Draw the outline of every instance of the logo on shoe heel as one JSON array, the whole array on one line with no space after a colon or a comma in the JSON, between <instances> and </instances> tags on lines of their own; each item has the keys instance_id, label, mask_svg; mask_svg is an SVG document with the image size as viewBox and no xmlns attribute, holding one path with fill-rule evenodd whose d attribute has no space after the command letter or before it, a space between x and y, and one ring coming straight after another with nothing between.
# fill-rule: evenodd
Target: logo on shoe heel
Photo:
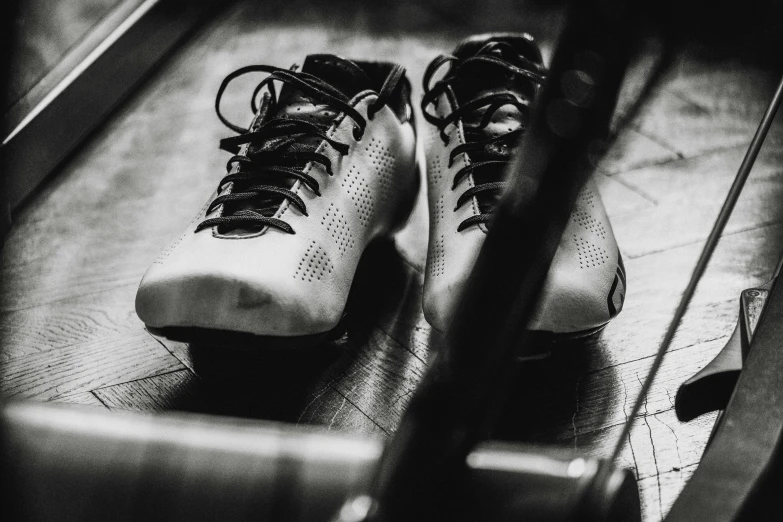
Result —
<instances>
[{"instance_id":1,"label":"logo on shoe heel","mask_svg":"<svg viewBox=\"0 0 783 522\"><path fill-rule=\"evenodd\" d=\"M607 302L610 316L615 317L622 309L626 292L626 274L622 257L618 251L618 266L616 270L616 274L607 298Z\"/></svg>"}]
</instances>

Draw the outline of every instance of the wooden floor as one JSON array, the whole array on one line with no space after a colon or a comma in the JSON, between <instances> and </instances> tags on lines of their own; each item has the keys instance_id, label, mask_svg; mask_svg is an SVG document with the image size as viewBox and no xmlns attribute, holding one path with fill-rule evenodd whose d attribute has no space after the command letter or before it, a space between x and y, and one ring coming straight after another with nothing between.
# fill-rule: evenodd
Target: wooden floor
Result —
<instances>
[{"instance_id":1,"label":"wooden floor","mask_svg":"<svg viewBox=\"0 0 783 522\"><path fill-rule=\"evenodd\" d=\"M345 56L395 60L406 66L419 100L421 75L430 60L472 32L526 28L524 17L474 17L469 8L460 17L419 2L398 2L384 9L357 2L330 2L326 8L292 0L285 2L239 2L201 31L170 60L19 213L3 250L0 299L1 387L6 396L148 412L175 409L275 419L379 437L391 435L426 366L429 350L438 340L422 316L420 303L428 224L423 198L394 245L381 245L366 262L354 296L361 309L346 337L305 354L228 354L159 339L147 333L132 309L139 279L161 249L184 229L222 176L227 155L216 148L219 138L230 135L213 114L214 94L223 77L240 66L259 62L287 66L311 52L334 52ZM627 265L628 291L625 310L597 339L562 350L520 377L497 436L566 445L596 456L608 454L622 427L700 249L774 87L774 74L748 60L722 55L691 44L677 51L675 62L602 163L596 177ZM619 464L633 469L638 478L646 521L660 520L699 461L715 415L680 424L672 408L677 385L703 366L723 345L735 324L740 290L768 280L783 242L783 126L778 118L718 249L633 430ZM248 118L249 82L226 93L225 107L233 120ZM545 55L551 55L545 19L531 29L544 31Z\"/></svg>"}]
</instances>

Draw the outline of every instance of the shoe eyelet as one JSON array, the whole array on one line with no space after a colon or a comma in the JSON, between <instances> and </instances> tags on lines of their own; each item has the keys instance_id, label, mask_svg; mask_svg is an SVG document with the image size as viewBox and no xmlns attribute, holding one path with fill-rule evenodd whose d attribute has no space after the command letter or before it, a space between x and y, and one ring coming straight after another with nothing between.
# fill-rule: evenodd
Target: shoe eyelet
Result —
<instances>
[{"instance_id":1,"label":"shoe eyelet","mask_svg":"<svg viewBox=\"0 0 783 522\"><path fill-rule=\"evenodd\" d=\"M358 126L355 126L353 130L353 135L354 139L358 142L362 140L364 133Z\"/></svg>"}]
</instances>

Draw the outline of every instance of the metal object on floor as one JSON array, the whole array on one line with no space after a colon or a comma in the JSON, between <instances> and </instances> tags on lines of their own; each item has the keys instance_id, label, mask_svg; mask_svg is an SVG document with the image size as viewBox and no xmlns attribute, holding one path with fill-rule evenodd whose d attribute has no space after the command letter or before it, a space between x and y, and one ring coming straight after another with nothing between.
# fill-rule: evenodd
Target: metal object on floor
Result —
<instances>
[{"instance_id":1,"label":"metal object on floor","mask_svg":"<svg viewBox=\"0 0 783 522\"><path fill-rule=\"evenodd\" d=\"M731 336L724 347L711 362L680 386L675 397L675 410L680 421L687 422L705 413L726 408L742 369L744 361L748 355L754 334L771 289L779 275L783 266L783 257L782 255L771 280L762 285L744 290L741 294L737 324Z\"/></svg>"},{"instance_id":2,"label":"metal object on floor","mask_svg":"<svg viewBox=\"0 0 783 522\"><path fill-rule=\"evenodd\" d=\"M778 277L770 286L763 307L747 347L747 353L733 388L731 397L717 421L707 447L696 470L675 502L666 521L689 521L697 518L719 521L779 520L781 505L780 493L783 482L783 393L783 300L783 281Z\"/></svg>"},{"instance_id":3,"label":"metal object on floor","mask_svg":"<svg viewBox=\"0 0 783 522\"><path fill-rule=\"evenodd\" d=\"M40 403L9 403L2 407L0 449L3 465L5 499L0 508L4 520L44 520L48 521L165 519L172 521L225 520L268 520L307 521L328 520L349 493L366 487L382 449L382 442L282 424L191 414L144 415L133 413L110 413L86 408ZM485 444L468 455L465 505L475 520L500 520L567 521L581 509L580 503L603 461L572 456L566 451L505 444ZM635 482L617 470L599 493L603 502L614 505L635 495ZM348 509L361 510L365 499L359 498Z\"/></svg>"}]
</instances>

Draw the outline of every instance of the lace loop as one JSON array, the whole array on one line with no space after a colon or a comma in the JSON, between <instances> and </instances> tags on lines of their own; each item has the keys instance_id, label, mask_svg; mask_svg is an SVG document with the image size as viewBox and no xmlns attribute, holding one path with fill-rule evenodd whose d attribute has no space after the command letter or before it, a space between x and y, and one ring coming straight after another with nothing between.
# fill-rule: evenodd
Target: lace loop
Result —
<instances>
[{"instance_id":1,"label":"lace loop","mask_svg":"<svg viewBox=\"0 0 783 522\"><path fill-rule=\"evenodd\" d=\"M400 82L404 78L405 72L405 68L398 64L394 65L394 66L384 82L375 101L368 106L368 117L371 121L374 116L388 101Z\"/></svg>"},{"instance_id":2,"label":"lace loop","mask_svg":"<svg viewBox=\"0 0 783 522\"><path fill-rule=\"evenodd\" d=\"M450 153L448 164L449 169L453 166L453 162L456 157L461 154L476 151L484 150L487 145L491 145L499 142L503 142L510 139L516 139L522 135L524 131L524 128L520 127L509 132L480 142L470 142L456 146Z\"/></svg>"},{"instance_id":3,"label":"lace loop","mask_svg":"<svg viewBox=\"0 0 783 522\"><path fill-rule=\"evenodd\" d=\"M227 163L228 174L219 182L218 193L223 192L228 184L232 185L229 193L219 195L208 205L207 214L222 206L223 215L202 221L195 231L214 226L269 226L294 234L292 227L282 220L265 214L275 211L275 203L268 195L280 196L306 216L307 208L302 198L291 189L275 184L281 179L288 178L299 182L320 197L319 182L308 172L303 172L303 166L309 163L319 164L330 177L334 175L331 158L323 153L305 149L302 139L319 138L342 156L348 154L350 146L334 139L315 123L294 118L268 118L257 116L258 121L247 129L230 121L220 110L220 104L227 87L238 78L249 73L269 73L254 87L250 103L252 112L257 115L267 106L274 108L278 102L278 92L273 82L278 81L314 99L337 108L354 122L354 138L358 141L362 139L367 123L365 117L350 104L350 99L337 88L313 74L266 65L252 65L238 69L226 76L219 86L215 102L215 110L221 122L239 135L220 140L220 147L234 154ZM405 69L398 65L393 68L367 113L370 118L386 104L404 76ZM256 100L265 88L260 107ZM256 203L264 208L246 208ZM233 208L227 213L227 205Z\"/></svg>"},{"instance_id":4,"label":"lace loop","mask_svg":"<svg viewBox=\"0 0 783 522\"><path fill-rule=\"evenodd\" d=\"M218 217L205 220L198 225L194 232L215 226L226 225L231 225L235 226L239 224L246 224L252 226L266 225L278 228L290 234L295 234L295 232L289 224L282 220L275 218L265 216L256 212L243 210L236 213L229 217Z\"/></svg>"},{"instance_id":5,"label":"lace loop","mask_svg":"<svg viewBox=\"0 0 783 522\"><path fill-rule=\"evenodd\" d=\"M485 224L490 223L494 215L491 213L484 213L482 214L474 215L467 218L460 223L457 229L458 233L472 225Z\"/></svg>"},{"instance_id":6,"label":"lace loop","mask_svg":"<svg viewBox=\"0 0 783 522\"><path fill-rule=\"evenodd\" d=\"M500 69L503 73L525 79L532 84L534 94L545 79L545 67L516 52L508 42L488 42L475 55L462 59L449 55L441 55L431 62L426 71L423 80L424 95L421 104L423 117L438 130L445 145L449 144L449 137L445 130L449 125L456 124L467 116L483 110L480 121L470 129L475 132L488 128L498 110L506 106L513 106L522 114L522 121L517 127L497 136L458 145L450 151L448 165L451 169L457 155L480 151L482 159L467 163L455 175L452 186L453 191L465 177L479 171L491 171L503 169L510 162L510 155L503 150L503 146L513 147L524 132L524 122L529 116L531 100L521 93L507 91L484 94L455 107L450 113L442 117L428 111L430 105L437 107L438 99L451 88L453 81L465 79L467 69L477 64ZM472 198L481 195L499 194L508 183L501 181L491 181L476 184L459 196L455 211ZM461 231L470 226L490 222L493 209L483 210L461 222L457 230ZM449 64L450 68L442 79L432 84L432 78L444 64ZM502 57L504 53L512 52L516 63L512 63ZM498 49L500 56L491 53Z\"/></svg>"},{"instance_id":7,"label":"lace loop","mask_svg":"<svg viewBox=\"0 0 783 522\"><path fill-rule=\"evenodd\" d=\"M262 65L253 65L240 68L226 76L221 83L216 96L215 109L218 117L222 123L232 130L240 134L248 131L243 127L232 123L224 116L220 110L220 101L226 89L231 82L243 75L255 72L264 72L271 73L278 69L277 67ZM251 107L255 106L255 102L251 101ZM261 87L265 85L262 81ZM254 95L253 100L256 99Z\"/></svg>"},{"instance_id":8,"label":"lace loop","mask_svg":"<svg viewBox=\"0 0 783 522\"><path fill-rule=\"evenodd\" d=\"M350 148L347 144L342 143L331 138L324 132L311 122L295 119L290 119L276 118L265 123L255 131L246 132L237 136L221 139L220 146L223 150L236 153L239 145L257 141L261 138L290 137L296 137L307 134L319 137L328 143L337 151L342 155L347 154Z\"/></svg>"},{"instance_id":9,"label":"lace loop","mask_svg":"<svg viewBox=\"0 0 783 522\"><path fill-rule=\"evenodd\" d=\"M467 64L479 62L494 64L507 68L511 72L528 78L538 84L542 84L544 80L544 75L539 73L522 68L508 62L498 57L490 55L478 55L467 59L462 63L461 67L463 67Z\"/></svg>"},{"instance_id":10,"label":"lace loop","mask_svg":"<svg viewBox=\"0 0 783 522\"><path fill-rule=\"evenodd\" d=\"M477 170L488 167L496 166L501 167L506 165L509 162L505 160L486 160L488 161L475 162L467 165L457 172L453 181L452 190L454 190L465 177Z\"/></svg>"},{"instance_id":11,"label":"lace loop","mask_svg":"<svg viewBox=\"0 0 783 522\"><path fill-rule=\"evenodd\" d=\"M477 194L484 192L502 190L507 184L507 182L492 182L475 186L470 188L460 195L454 210L456 211L470 199Z\"/></svg>"}]
</instances>

